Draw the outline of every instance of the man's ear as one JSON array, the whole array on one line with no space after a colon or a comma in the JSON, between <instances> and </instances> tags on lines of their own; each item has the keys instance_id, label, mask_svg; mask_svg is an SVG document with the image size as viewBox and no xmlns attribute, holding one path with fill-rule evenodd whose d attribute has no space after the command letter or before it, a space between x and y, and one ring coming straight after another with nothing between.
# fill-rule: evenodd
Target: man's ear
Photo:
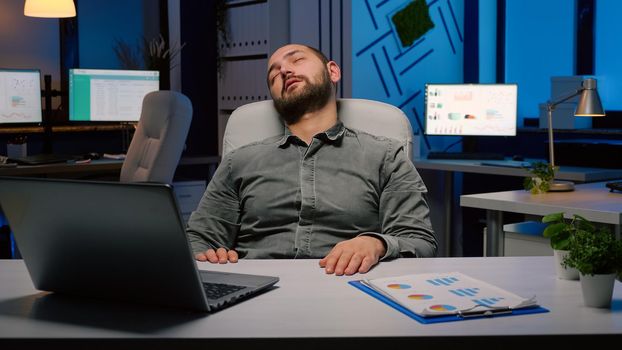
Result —
<instances>
[{"instance_id":1,"label":"man's ear","mask_svg":"<svg viewBox=\"0 0 622 350\"><path fill-rule=\"evenodd\" d=\"M329 61L327 64L327 68L331 82L335 84L341 79L341 72L340 68L337 64L337 63L333 61Z\"/></svg>"}]
</instances>

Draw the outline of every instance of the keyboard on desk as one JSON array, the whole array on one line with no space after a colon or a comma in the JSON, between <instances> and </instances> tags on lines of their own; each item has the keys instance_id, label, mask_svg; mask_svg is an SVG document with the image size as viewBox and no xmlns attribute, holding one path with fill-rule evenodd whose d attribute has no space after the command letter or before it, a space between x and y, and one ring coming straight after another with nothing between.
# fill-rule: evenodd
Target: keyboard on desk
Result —
<instances>
[{"instance_id":1,"label":"keyboard on desk","mask_svg":"<svg viewBox=\"0 0 622 350\"><path fill-rule=\"evenodd\" d=\"M610 189L610 192L618 191L622 191L622 181L611 181L613 182L608 182L606 183L606 187Z\"/></svg>"},{"instance_id":2,"label":"keyboard on desk","mask_svg":"<svg viewBox=\"0 0 622 350\"><path fill-rule=\"evenodd\" d=\"M482 160L481 165L486 166L507 167L512 168L532 168L533 166L530 162L522 161L505 160L501 161L493 160L489 160L491 161L483 161Z\"/></svg>"},{"instance_id":3,"label":"keyboard on desk","mask_svg":"<svg viewBox=\"0 0 622 350\"><path fill-rule=\"evenodd\" d=\"M26 157L9 158L8 162L14 162L21 165L42 165L47 164L62 163L66 162L70 160L76 160L78 157L68 155L56 154L35 154L37 155L24 156Z\"/></svg>"},{"instance_id":4,"label":"keyboard on desk","mask_svg":"<svg viewBox=\"0 0 622 350\"><path fill-rule=\"evenodd\" d=\"M427 156L428 159L444 159L467 160L504 160L503 154L484 152L429 152Z\"/></svg>"}]
</instances>

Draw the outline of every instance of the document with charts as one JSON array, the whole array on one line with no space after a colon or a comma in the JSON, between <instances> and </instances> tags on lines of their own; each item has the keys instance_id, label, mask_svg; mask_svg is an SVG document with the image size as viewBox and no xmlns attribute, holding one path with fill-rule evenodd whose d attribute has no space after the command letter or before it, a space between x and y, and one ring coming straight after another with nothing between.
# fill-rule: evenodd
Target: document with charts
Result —
<instances>
[{"instance_id":1,"label":"document with charts","mask_svg":"<svg viewBox=\"0 0 622 350\"><path fill-rule=\"evenodd\" d=\"M398 304L420 316L425 317L452 315L463 317L474 316L491 316L504 313L510 313L514 310L523 309L537 306L535 296L524 298L500 288L458 272L450 272L446 273L427 273L363 280L359 282Z\"/></svg>"}]
</instances>

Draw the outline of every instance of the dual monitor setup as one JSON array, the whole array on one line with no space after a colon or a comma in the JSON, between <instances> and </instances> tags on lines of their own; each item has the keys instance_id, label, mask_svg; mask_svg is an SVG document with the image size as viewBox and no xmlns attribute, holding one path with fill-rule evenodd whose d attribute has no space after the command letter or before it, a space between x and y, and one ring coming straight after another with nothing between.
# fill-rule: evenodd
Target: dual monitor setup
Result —
<instances>
[{"instance_id":1,"label":"dual monitor setup","mask_svg":"<svg viewBox=\"0 0 622 350\"><path fill-rule=\"evenodd\" d=\"M144 70L81 69L69 69L69 122L138 122L141 112L143 98L147 93L159 90L159 72ZM39 69L0 69L0 125L37 125L43 123L41 80Z\"/></svg>"},{"instance_id":2,"label":"dual monitor setup","mask_svg":"<svg viewBox=\"0 0 622 350\"><path fill-rule=\"evenodd\" d=\"M68 93L69 97L68 118L69 123L77 124L100 123L136 123L140 120L143 98L150 92L159 90L159 72L146 70L81 69L69 69ZM41 77L38 69L0 69L0 127L32 126L45 125L44 153L27 156L24 147L10 153L7 144L7 155L12 165L19 164L35 165L66 162L76 156L51 154L51 132L50 121L44 119L49 113L51 109L48 98L52 93L49 89L47 76L45 92L41 90ZM129 133L124 129L122 138L124 150L129 142ZM42 110L42 96L46 97L46 114Z\"/></svg>"}]
</instances>

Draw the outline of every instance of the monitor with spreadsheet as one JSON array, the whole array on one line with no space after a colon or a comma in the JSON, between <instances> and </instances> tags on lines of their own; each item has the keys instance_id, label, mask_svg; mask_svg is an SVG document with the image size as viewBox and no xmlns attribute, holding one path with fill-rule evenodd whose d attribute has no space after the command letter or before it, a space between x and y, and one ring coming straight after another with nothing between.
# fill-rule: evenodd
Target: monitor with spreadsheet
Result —
<instances>
[{"instance_id":1,"label":"monitor with spreadsheet","mask_svg":"<svg viewBox=\"0 0 622 350\"><path fill-rule=\"evenodd\" d=\"M147 93L159 90L159 72L147 70L123 70L101 69L69 69L69 121L116 122L137 122L140 117L143 98Z\"/></svg>"},{"instance_id":2,"label":"monitor with spreadsheet","mask_svg":"<svg viewBox=\"0 0 622 350\"><path fill-rule=\"evenodd\" d=\"M425 99L425 134L430 135L471 136L515 136L517 127L517 84L426 84Z\"/></svg>"},{"instance_id":3,"label":"monitor with spreadsheet","mask_svg":"<svg viewBox=\"0 0 622 350\"><path fill-rule=\"evenodd\" d=\"M41 83L39 70L33 69L6 69L0 68L0 124L37 124L42 122Z\"/></svg>"}]
</instances>

